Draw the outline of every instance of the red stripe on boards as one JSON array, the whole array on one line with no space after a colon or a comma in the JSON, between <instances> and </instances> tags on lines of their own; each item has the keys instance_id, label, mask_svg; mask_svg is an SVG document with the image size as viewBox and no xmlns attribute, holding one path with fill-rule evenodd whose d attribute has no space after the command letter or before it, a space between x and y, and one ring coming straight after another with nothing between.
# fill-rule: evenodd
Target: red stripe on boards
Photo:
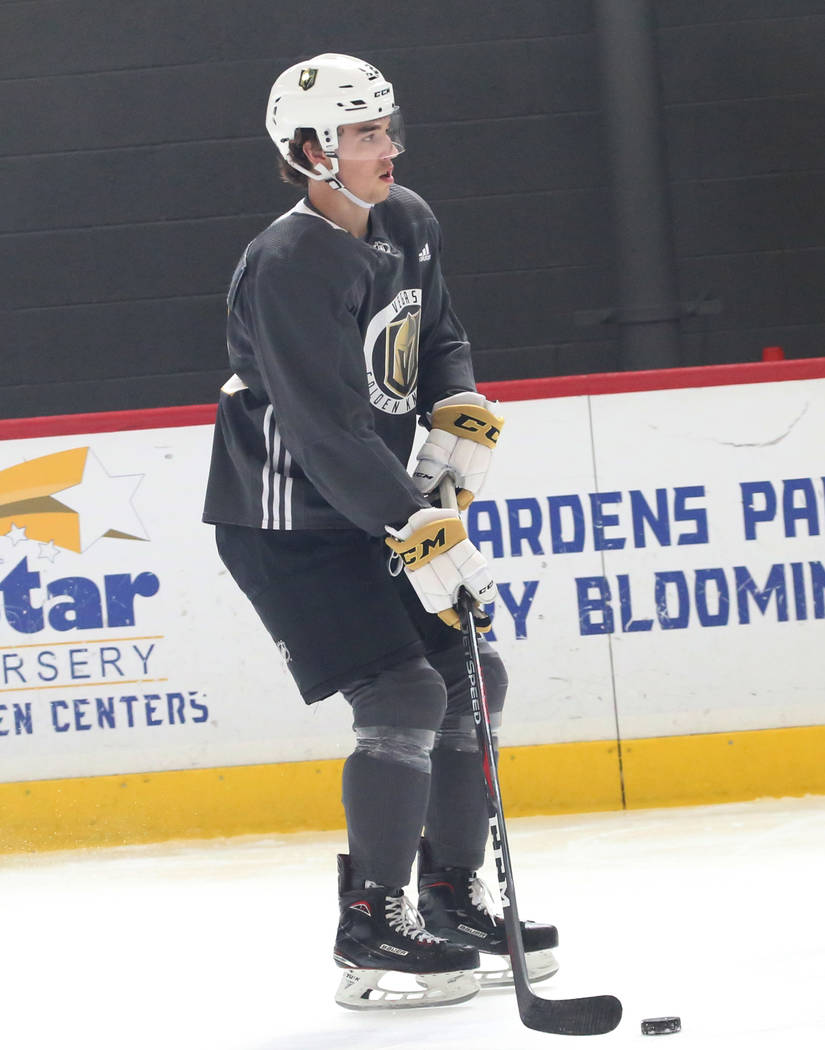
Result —
<instances>
[{"instance_id":1,"label":"red stripe on boards","mask_svg":"<svg viewBox=\"0 0 825 1050\"><path fill-rule=\"evenodd\" d=\"M801 380L825 377L825 357L630 372L577 375L480 383L479 388L488 398L506 402L576 396L592 396L608 394ZM0 420L0 440L214 424L216 404L194 405Z\"/></svg>"}]
</instances>

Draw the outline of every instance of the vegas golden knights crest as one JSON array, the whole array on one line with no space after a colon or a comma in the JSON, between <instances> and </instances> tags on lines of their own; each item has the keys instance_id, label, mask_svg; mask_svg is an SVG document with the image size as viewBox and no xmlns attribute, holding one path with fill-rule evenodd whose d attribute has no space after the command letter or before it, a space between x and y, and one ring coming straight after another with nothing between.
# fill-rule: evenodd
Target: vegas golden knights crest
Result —
<instances>
[{"instance_id":1,"label":"vegas golden knights crest","mask_svg":"<svg viewBox=\"0 0 825 1050\"><path fill-rule=\"evenodd\" d=\"M418 350L421 313L420 309L407 313L402 319L389 323L386 328L385 385L389 392L401 398L406 398L416 387L418 371Z\"/></svg>"},{"instance_id":2,"label":"vegas golden knights crest","mask_svg":"<svg viewBox=\"0 0 825 1050\"><path fill-rule=\"evenodd\" d=\"M373 315L367 327L364 342L364 354L370 402L379 411L391 414L403 414L411 411L416 407L419 364L419 345L422 317L422 293L420 288L407 288L398 291L392 301Z\"/></svg>"},{"instance_id":3,"label":"vegas golden knights crest","mask_svg":"<svg viewBox=\"0 0 825 1050\"><path fill-rule=\"evenodd\" d=\"M315 83L318 71L316 68L309 68L309 67L302 70L299 77L299 86L306 91L313 87Z\"/></svg>"}]
</instances>

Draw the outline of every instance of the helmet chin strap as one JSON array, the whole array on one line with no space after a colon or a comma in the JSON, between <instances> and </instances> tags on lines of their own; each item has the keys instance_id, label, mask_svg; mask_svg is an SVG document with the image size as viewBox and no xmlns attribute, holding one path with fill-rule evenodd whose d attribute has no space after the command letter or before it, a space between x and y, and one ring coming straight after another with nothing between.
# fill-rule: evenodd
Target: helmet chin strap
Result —
<instances>
[{"instance_id":1,"label":"helmet chin strap","mask_svg":"<svg viewBox=\"0 0 825 1050\"><path fill-rule=\"evenodd\" d=\"M365 202L350 191L341 181L337 176L337 172L338 168L337 159L333 157L333 170L331 171L323 166L320 162L314 165L315 170L319 173L320 179L332 188L339 191L349 200L357 206L364 209L369 210L375 207L373 203Z\"/></svg>"},{"instance_id":2,"label":"helmet chin strap","mask_svg":"<svg viewBox=\"0 0 825 1050\"><path fill-rule=\"evenodd\" d=\"M314 170L310 171L306 168L295 163L289 158L288 162L291 166L304 175L317 182L323 182L332 188L339 191L349 200L357 206L363 209L370 210L376 205L363 200L351 192L341 181L337 176L338 168L337 158L332 156L333 168L329 169L319 162L314 165Z\"/></svg>"},{"instance_id":3,"label":"helmet chin strap","mask_svg":"<svg viewBox=\"0 0 825 1050\"><path fill-rule=\"evenodd\" d=\"M338 188L346 198L359 207L363 209L369 210L376 206L372 203L363 201L341 184L339 183Z\"/></svg>"}]
</instances>

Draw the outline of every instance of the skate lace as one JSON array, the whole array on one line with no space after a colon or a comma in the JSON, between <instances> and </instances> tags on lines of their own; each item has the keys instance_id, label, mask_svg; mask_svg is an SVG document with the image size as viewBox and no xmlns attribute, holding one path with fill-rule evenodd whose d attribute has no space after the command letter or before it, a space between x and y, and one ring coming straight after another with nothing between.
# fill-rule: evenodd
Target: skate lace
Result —
<instances>
[{"instance_id":1,"label":"skate lace","mask_svg":"<svg viewBox=\"0 0 825 1050\"><path fill-rule=\"evenodd\" d=\"M418 911L411 903L405 895L401 893L400 897L386 897L386 918L389 926L404 936L421 943L437 943L443 940L427 931L423 919Z\"/></svg>"},{"instance_id":2,"label":"skate lace","mask_svg":"<svg viewBox=\"0 0 825 1050\"><path fill-rule=\"evenodd\" d=\"M469 877L468 883L470 892L470 902L474 907L492 920L495 920L496 916L494 911L495 905L492 894L486 883L475 875Z\"/></svg>"}]
</instances>

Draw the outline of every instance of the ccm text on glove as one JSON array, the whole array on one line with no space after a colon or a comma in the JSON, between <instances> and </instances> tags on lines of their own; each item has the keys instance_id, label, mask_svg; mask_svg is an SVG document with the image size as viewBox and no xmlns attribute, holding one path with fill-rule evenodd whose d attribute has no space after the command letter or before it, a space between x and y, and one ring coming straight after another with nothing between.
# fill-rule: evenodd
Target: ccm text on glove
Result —
<instances>
[{"instance_id":1,"label":"ccm text on glove","mask_svg":"<svg viewBox=\"0 0 825 1050\"><path fill-rule=\"evenodd\" d=\"M481 489L489 469L491 458L505 420L493 412L495 405L478 392L469 391L450 396L435 403L430 417L431 429L417 456L417 462L413 472L413 481L421 492L427 495L435 491L446 474L455 480L459 509L465 509Z\"/></svg>"},{"instance_id":2,"label":"ccm text on glove","mask_svg":"<svg viewBox=\"0 0 825 1050\"><path fill-rule=\"evenodd\" d=\"M385 542L400 558L405 572L425 610L436 614L451 627L459 628L458 614L454 608L461 588L465 588L476 602L483 604L493 601L497 593L486 559L470 541L457 511L437 508L425 508L414 513L400 530L386 526L389 535Z\"/></svg>"}]
</instances>

